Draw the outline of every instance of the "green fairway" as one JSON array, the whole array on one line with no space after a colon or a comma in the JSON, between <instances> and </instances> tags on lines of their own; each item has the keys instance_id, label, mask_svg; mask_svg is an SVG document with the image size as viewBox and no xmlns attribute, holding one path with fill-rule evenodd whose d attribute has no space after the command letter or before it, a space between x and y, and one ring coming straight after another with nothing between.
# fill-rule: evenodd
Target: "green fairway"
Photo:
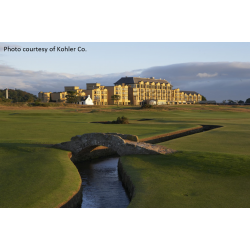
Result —
<instances>
[{"instance_id":1,"label":"green fairway","mask_svg":"<svg viewBox=\"0 0 250 250\"><path fill-rule=\"evenodd\" d=\"M82 113L62 111L56 111L52 110L51 112L27 112L27 111L16 113L18 112L2 112L0 120L1 124L0 141L5 142L25 142L32 143L36 142L43 143L59 143L64 141L68 141L72 137L79 134L98 132L104 133L107 132L111 132L124 133L138 135L140 139L152 136L192 127L196 126L194 124L184 123L174 123L164 124L160 117L155 114L148 113L132 112L121 111L121 113L107 113L103 112L99 113ZM90 122L103 121L111 121L122 115L124 115L129 118L130 124L110 124L92 123ZM138 120L147 117L154 118L153 122L146 123Z\"/></svg>"},{"instance_id":2,"label":"green fairway","mask_svg":"<svg viewBox=\"0 0 250 250\"><path fill-rule=\"evenodd\" d=\"M134 207L249 207L248 184L249 180L250 116L249 107L228 107L189 105L178 106L160 107L150 110L141 110L137 107L113 107L71 108L64 107L54 108L23 108L0 109L0 198L1 196L0 207L56 207L70 198L79 188L80 178L77 170L68 157L67 152L55 149L47 148L45 144L52 144L67 141L72 137L79 134L98 132L113 132L137 135L140 139L203 125L219 125L223 127L161 143L162 145L182 152L169 156L130 156L122 157L125 169L131 176L136 189L136 195L129 206ZM112 124L90 123L92 122L116 120L117 116L126 116L131 124Z\"/></svg>"},{"instance_id":3,"label":"green fairway","mask_svg":"<svg viewBox=\"0 0 250 250\"><path fill-rule=\"evenodd\" d=\"M171 155L151 156L153 155L131 156L124 156L120 158L126 172L130 177L135 187L135 195L128 207L156 207L160 208L164 207L183 208L200 208L205 207L209 208L216 207L250 207L250 156L240 156L212 153L188 152L179 152Z\"/></svg>"},{"instance_id":4,"label":"green fairway","mask_svg":"<svg viewBox=\"0 0 250 250\"><path fill-rule=\"evenodd\" d=\"M204 119L197 120L200 124L204 124L219 125L223 127L201 133L192 136L184 137L169 141L161 143L160 144L173 149L180 150L196 151L211 152L218 152L232 154L250 155L250 114L247 114L249 118L246 118L244 114L235 118L231 117L231 119L223 119L223 114L221 114L221 119L214 120L214 118L203 120ZM225 116L229 116L226 113Z\"/></svg>"},{"instance_id":5,"label":"green fairway","mask_svg":"<svg viewBox=\"0 0 250 250\"><path fill-rule=\"evenodd\" d=\"M99 121L114 120L119 116L124 113L126 109L122 109L115 113L109 112L96 112L82 113L78 112L74 109L46 110L4 110L0 111L0 160L1 164L0 169L0 207L55 207L68 200L72 195L78 191L81 180L77 170L68 157L67 152L50 148L46 148L45 144L52 144L70 140L70 138L78 134L97 132L113 132L135 134L142 138L192 127L196 125L185 123L173 123L162 126L161 122L156 121L152 128L152 124L146 124L137 120L145 117L145 114L135 113L130 111L124 114L130 118L131 124L125 125L90 123L94 121ZM151 116L146 114L146 118Z\"/></svg>"}]
</instances>

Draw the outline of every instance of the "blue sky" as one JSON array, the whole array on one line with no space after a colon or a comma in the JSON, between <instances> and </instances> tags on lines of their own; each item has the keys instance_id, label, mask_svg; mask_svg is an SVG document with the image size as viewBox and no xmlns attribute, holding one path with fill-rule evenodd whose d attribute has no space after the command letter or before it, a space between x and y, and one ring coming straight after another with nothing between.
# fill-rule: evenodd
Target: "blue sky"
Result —
<instances>
[{"instance_id":1,"label":"blue sky","mask_svg":"<svg viewBox=\"0 0 250 250\"><path fill-rule=\"evenodd\" d=\"M104 85L111 85L121 77L126 76L135 76L164 78L172 83L175 88L180 88L184 90L191 90L199 92L209 99L219 101L230 99L236 100L249 98L250 80L250 43L234 43L230 42L226 43L210 42L197 43L179 42L121 42L117 43L113 42L56 43L48 43L44 42L40 43L6 43L0 42L0 88L15 88L22 89L37 95L38 91L63 91L64 85L76 85L84 89L87 82L99 82ZM70 46L72 48L86 48L86 52L32 52L24 52L23 48L51 48L55 46L62 48ZM9 47L14 48L20 48L22 52L12 52L4 51L4 47Z\"/></svg>"}]
</instances>

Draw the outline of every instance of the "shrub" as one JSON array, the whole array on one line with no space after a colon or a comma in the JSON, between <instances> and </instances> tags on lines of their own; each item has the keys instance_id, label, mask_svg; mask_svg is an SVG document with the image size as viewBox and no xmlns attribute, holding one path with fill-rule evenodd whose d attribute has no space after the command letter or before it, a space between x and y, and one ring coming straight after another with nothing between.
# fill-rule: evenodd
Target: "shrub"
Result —
<instances>
[{"instance_id":1,"label":"shrub","mask_svg":"<svg viewBox=\"0 0 250 250\"><path fill-rule=\"evenodd\" d=\"M33 103L28 103L28 106L36 106L45 107L49 107L50 105L50 103L42 103L38 100L37 100Z\"/></svg>"},{"instance_id":2,"label":"shrub","mask_svg":"<svg viewBox=\"0 0 250 250\"><path fill-rule=\"evenodd\" d=\"M149 104L144 104L140 107L143 109L146 109L153 108L153 106Z\"/></svg>"},{"instance_id":3,"label":"shrub","mask_svg":"<svg viewBox=\"0 0 250 250\"><path fill-rule=\"evenodd\" d=\"M112 121L112 124L129 124L128 118L123 116L122 117L118 117L116 121Z\"/></svg>"},{"instance_id":4,"label":"shrub","mask_svg":"<svg viewBox=\"0 0 250 250\"><path fill-rule=\"evenodd\" d=\"M6 99L5 97L1 98L0 97L0 102L10 103L13 102L9 99Z\"/></svg>"}]
</instances>

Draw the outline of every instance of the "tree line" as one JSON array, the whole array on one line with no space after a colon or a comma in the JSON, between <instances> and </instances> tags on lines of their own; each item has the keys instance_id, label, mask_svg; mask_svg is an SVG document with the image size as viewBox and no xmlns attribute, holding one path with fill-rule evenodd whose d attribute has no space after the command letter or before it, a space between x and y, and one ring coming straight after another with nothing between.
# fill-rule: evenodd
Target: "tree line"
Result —
<instances>
[{"instance_id":1,"label":"tree line","mask_svg":"<svg viewBox=\"0 0 250 250\"><path fill-rule=\"evenodd\" d=\"M25 91L23 91L18 89L12 90L14 89L9 89L8 92L8 99L6 99L6 90L0 90L0 101L5 102L34 102L37 98L38 97L34 95Z\"/></svg>"},{"instance_id":2,"label":"tree line","mask_svg":"<svg viewBox=\"0 0 250 250\"><path fill-rule=\"evenodd\" d=\"M229 99L227 100L223 100L222 103L223 103L227 104L225 103L232 104L242 104L247 103L245 104L250 104L250 98L248 98L248 100L247 98L245 102L242 100L233 100Z\"/></svg>"}]
</instances>

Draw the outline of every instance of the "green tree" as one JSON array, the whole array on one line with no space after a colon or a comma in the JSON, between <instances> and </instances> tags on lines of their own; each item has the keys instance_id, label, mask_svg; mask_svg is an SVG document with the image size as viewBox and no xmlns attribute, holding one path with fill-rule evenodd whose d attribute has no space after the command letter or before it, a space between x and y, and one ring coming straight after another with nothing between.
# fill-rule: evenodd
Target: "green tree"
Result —
<instances>
[{"instance_id":1,"label":"green tree","mask_svg":"<svg viewBox=\"0 0 250 250\"><path fill-rule=\"evenodd\" d=\"M238 104L239 103L240 104L244 104L244 101L243 100L239 100Z\"/></svg>"},{"instance_id":2,"label":"green tree","mask_svg":"<svg viewBox=\"0 0 250 250\"><path fill-rule=\"evenodd\" d=\"M203 95L202 97L202 101L207 101L207 100Z\"/></svg>"},{"instance_id":3,"label":"green tree","mask_svg":"<svg viewBox=\"0 0 250 250\"><path fill-rule=\"evenodd\" d=\"M37 99L37 96L34 95L24 91L18 89L12 90L14 89L8 89L8 98L12 100L12 102L27 102L29 99L34 101L35 100ZM5 99L6 94L6 90L0 90L0 98L4 97Z\"/></svg>"},{"instance_id":4,"label":"green tree","mask_svg":"<svg viewBox=\"0 0 250 250\"><path fill-rule=\"evenodd\" d=\"M247 99L246 99L245 103L250 103L250 98L249 98Z\"/></svg>"},{"instance_id":5,"label":"green tree","mask_svg":"<svg viewBox=\"0 0 250 250\"><path fill-rule=\"evenodd\" d=\"M117 103L117 107L119 103L120 98L121 99L120 95L113 95L111 96L111 100L112 100Z\"/></svg>"},{"instance_id":6,"label":"green tree","mask_svg":"<svg viewBox=\"0 0 250 250\"><path fill-rule=\"evenodd\" d=\"M26 101L30 103L35 101L34 100L32 97L31 97Z\"/></svg>"},{"instance_id":7,"label":"green tree","mask_svg":"<svg viewBox=\"0 0 250 250\"><path fill-rule=\"evenodd\" d=\"M67 103L75 103L79 101L79 96L77 92L78 91L67 91L67 95L65 96L67 100Z\"/></svg>"}]
</instances>

